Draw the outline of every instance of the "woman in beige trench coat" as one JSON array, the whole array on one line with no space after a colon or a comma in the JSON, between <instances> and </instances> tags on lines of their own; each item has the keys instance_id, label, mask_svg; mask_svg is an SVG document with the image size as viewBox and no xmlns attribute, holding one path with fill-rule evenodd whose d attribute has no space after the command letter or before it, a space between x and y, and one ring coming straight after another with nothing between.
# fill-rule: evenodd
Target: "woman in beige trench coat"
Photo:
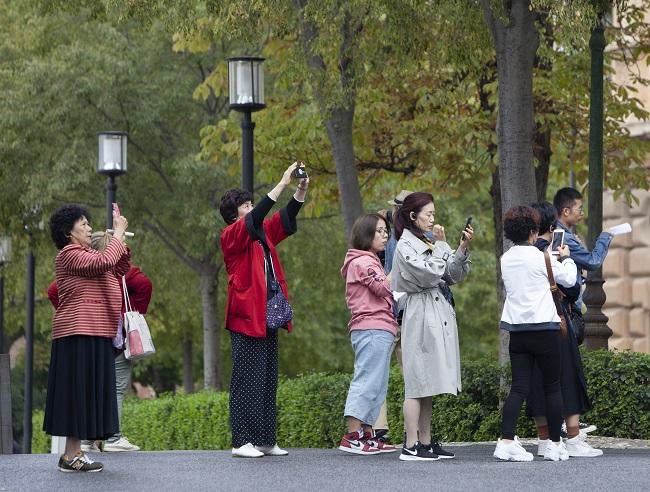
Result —
<instances>
[{"instance_id":1,"label":"woman in beige trench coat","mask_svg":"<svg viewBox=\"0 0 650 492\"><path fill-rule=\"evenodd\" d=\"M434 224L435 209L432 195L425 193L413 193L406 198L395 219L395 229L398 242L393 262L391 287L394 292L405 292L401 337L405 391L404 414L406 437L400 460L435 460L439 458L453 458L454 454L441 448L439 444L431 441L432 396L444 393L457 394L461 389L459 345L455 312L451 304L447 285L462 281L469 271L469 247L473 233L471 226L467 228L456 252L444 241L444 228ZM434 245L425 235L432 232L436 240Z\"/></svg>"}]
</instances>

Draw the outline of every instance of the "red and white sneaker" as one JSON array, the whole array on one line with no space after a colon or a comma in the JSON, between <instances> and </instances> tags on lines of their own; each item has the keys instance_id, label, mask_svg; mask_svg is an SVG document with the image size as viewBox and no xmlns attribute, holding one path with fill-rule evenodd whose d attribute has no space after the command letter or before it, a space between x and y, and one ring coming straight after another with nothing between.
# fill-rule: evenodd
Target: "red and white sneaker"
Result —
<instances>
[{"instance_id":1,"label":"red and white sneaker","mask_svg":"<svg viewBox=\"0 0 650 492\"><path fill-rule=\"evenodd\" d=\"M363 439L367 442L373 447L379 449L380 453L391 453L397 451L397 448L387 443L380 437L374 436L369 432L365 432Z\"/></svg>"},{"instance_id":2,"label":"red and white sneaker","mask_svg":"<svg viewBox=\"0 0 650 492\"><path fill-rule=\"evenodd\" d=\"M362 455L375 455L380 453L381 451L370 442L360 436L359 432L355 431L344 435L339 446L339 450L341 450L350 453Z\"/></svg>"}]
</instances>

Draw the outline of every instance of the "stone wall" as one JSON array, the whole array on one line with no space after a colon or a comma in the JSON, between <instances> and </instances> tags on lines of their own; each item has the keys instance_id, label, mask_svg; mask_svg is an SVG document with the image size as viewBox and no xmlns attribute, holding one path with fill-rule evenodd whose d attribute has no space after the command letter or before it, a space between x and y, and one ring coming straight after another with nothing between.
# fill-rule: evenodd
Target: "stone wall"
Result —
<instances>
[{"instance_id":1,"label":"stone wall","mask_svg":"<svg viewBox=\"0 0 650 492\"><path fill-rule=\"evenodd\" d=\"M609 342L609 349L628 349L639 352L650 353L650 192L637 190L633 194L640 200L638 205L629 208L622 199L614 201L612 192L605 192L603 207L603 229L628 221L632 227L632 233L615 237L612 242L609 253L603 266L603 275L606 281L604 287L607 298L603 311L609 318L608 326L615 332Z\"/></svg>"}]
</instances>

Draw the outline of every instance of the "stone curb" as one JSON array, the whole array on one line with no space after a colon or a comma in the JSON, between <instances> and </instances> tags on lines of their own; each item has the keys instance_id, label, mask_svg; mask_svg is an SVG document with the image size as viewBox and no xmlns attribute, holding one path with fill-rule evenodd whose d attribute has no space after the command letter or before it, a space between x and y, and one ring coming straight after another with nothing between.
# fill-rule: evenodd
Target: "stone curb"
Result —
<instances>
[{"instance_id":1,"label":"stone curb","mask_svg":"<svg viewBox=\"0 0 650 492\"><path fill-rule=\"evenodd\" d=\"M636 439L620 438L600 436L589 435L588 440L589 444L596 448L611 449L646 449L650 448L650 440ZM485 441L483 442L445 442L444 445L453 446L466 446L478 444L486 444L496 445L496 441ZM519 441L524 445L537 445L537 438L523 438Z\"/></svg>"}]
</instances>

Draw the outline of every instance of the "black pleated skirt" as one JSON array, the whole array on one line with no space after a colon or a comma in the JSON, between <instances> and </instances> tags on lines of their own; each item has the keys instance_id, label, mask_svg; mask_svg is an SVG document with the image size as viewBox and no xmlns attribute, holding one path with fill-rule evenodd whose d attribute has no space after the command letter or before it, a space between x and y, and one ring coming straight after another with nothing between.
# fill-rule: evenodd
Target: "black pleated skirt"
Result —
<instances>
[{"instance_id":1,"label":"black pleated skirt","mask_svg":"<svg viewBox=\"0 0 650 492\"><path fill-rule=\"evenodd\" d=\"M73 335L52 340L51 358L48 376L48 383L43 430L50 435L72 437L89 440L106 439L119 431L115 378L115 354L110 338L80 335Z\"/></svg>"}]
</instances>

